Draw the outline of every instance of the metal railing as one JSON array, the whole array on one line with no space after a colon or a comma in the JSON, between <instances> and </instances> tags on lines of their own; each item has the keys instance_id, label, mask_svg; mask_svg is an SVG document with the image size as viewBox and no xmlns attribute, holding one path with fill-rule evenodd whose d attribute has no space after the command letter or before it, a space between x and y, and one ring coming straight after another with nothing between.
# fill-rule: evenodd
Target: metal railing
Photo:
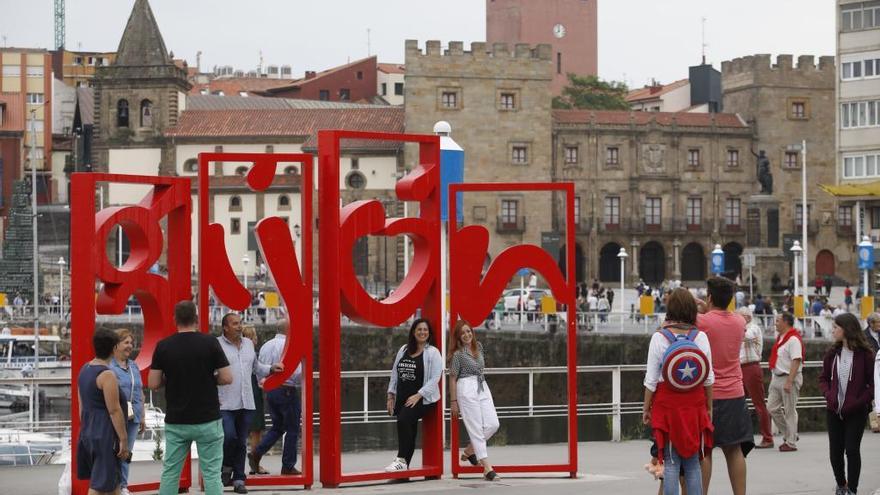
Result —
<instances>
[{"instance_id":1,"label":"metal railing","mask_svg":"<svg viewBox=\"0 0 880 495\"><path fill-rule=\"evenodd\" d=\"M623 415L641 414L643 401L623 401L622 372L645 372L646 364L629 365L594 365L577 367L577 374L590 374L603 373L611 375L611 402L577 403L577 416L612 416L612 441L620 441ZM527 377L528 396L526 404L496 407L499 419L567 417L568 404L537 404L535 398L535 377L539 375L564 375L568 372L565 366L527 367L487 368L484 373L489 376L500 376L523 375ZM396 421L383 409L370 409L370 380L379 380L386 384L389 377L389 370L374 370L370 371L344 371L340 373L343 380L360 380L362 393L361 407L342 411L342 424L386 423ZM12 428L25 431L69 434L70 420L42 421L36 424L18 420L7 422L0 420L0 428ZM798 402L798 409L818 408L826 405L822 396L801 396ZM43 385L58 382L45 379L33 380L0 380L0 384L9 383L39 383ZM806 361L803 368L821 368L822 361ZM314 411L314 424L319 424L320 412ZM312 375L316 383L320 379L318 371ZM451 412L446 408L444 417L448 420ZM267 423L272 419L267 415ZM766 363L762 363L762 367L766 368Z\"/></svg>"}]
</instances>

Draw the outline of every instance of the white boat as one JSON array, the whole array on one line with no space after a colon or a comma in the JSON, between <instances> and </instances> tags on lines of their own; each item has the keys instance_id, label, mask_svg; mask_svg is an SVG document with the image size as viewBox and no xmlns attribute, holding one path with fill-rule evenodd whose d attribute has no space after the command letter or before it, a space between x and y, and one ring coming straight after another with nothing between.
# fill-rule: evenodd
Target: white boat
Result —
<instances>
[{"instance_id":1,"label":"white boat","mask_svg":"<svg viewBox=\"0 0 880 495\"><path fill-rule=\"evenodd\" d=\"M0 408L6 408L15 410L26 409L29 405L31 393L29 389L23 385L10 384L0 386Z\"/></svg>"},{"instance_id":2,"label":"white boat","mask_svg":"<svg viewBox=\"0 0 880 495\"><path fill-rule=\"evenodd\" d=\"M0 378L19 378L35 375L40 378L69 378L71 374L71 363L69 359L65 359L59 352L60 337L52 335L40 335L39 340L40 352L38 364L34 350L35 335L22 335L0 334Z\"/></svg>"},{"instance_id":3,"label":"white boat","mask_svg":"<svg viewBox=\"0 0 880 495\"><path fill-rule=\"evenodd\" d=\"M0 428L0 466L9 465L37 465L50 463L56 453L62 449L62 438L44 433L30 432L25 430L5 428Z\"/></svg>"}]
</instances>

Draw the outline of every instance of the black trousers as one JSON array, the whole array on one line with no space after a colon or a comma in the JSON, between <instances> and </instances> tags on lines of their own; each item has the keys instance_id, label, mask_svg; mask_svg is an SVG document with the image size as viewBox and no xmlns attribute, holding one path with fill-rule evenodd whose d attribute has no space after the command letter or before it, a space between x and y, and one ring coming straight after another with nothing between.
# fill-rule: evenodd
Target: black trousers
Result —
<instances>
[{"instance_id":1,"label":"black trousers","mask_svg":"<svg viewBox=\"0 0 880 495\"><path fill-rule=\"evenodd\" d=\"M860 446L867 420L867 412L855 413L842 418L834 412L826 409L826 422L829 439L830 459L835 478L838 486L846 485L853 493L857 492L861 466ZM844 466L844 453L847 461L846 472Z\"/></svg>"},{"instance_id":2,"label":"black trousers","mask_svg":"<svg viewBox=\"0 0 880 495\"><path fill-rule=\"evenodd\" d=\"M408 466L411 462L415 448L419 425L419 420L429 411L436 406L436 403L427 404L426 406L421 400L418 404L411 408L401 404L397 407L397 427L399 447L397 457L404 459Z\"/></svg>"}]
</instances>

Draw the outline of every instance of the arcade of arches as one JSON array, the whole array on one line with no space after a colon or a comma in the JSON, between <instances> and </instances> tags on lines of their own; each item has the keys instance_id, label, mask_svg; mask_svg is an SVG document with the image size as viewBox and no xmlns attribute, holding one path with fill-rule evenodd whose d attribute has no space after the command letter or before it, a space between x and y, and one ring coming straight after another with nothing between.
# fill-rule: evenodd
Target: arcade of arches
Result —
<instances>
[{"instance_id":1,"label":"arcade of arches","mask_svg":"<svg viewBox=\"0 0 880 495\"><path fill-rule=\"evenodd\" d=\"M675 266L674 253L667 253L667 249L658 241L649 241L640 246L638 253L638 272L641 279L650 285L658 284L674 276ZM697 242L691 242L684 245L679 253L680 259L681 281L704 281L709 274L708 263L708 252L712 249ZM601 247L599 252L598 277L601 282L620 282L620 262L618 254L622 246L616 242L608 242ZM735 242L729 242L722 247L725 254L726 276L734 279L741 274L743 246ZM629 257L626 262L627 274L633 267L632 253L628 252ZM830 264L833 268L833 256Z\"/></svg>"}]
</instances>

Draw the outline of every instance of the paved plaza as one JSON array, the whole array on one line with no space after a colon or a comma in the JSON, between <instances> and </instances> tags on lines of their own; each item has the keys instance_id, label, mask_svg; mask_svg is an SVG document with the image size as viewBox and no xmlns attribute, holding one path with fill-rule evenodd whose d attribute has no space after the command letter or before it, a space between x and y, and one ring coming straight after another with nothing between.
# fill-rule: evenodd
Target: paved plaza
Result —
<instances>
[{"instance_id":1,"label":"paved plaza","mask_svg":"<svg viewBox=\"0 0 880 495\"><path fill-rule=\"evenodd\" d=\"M506 495L559 494L655 494L659 485L642 469L648 458L649 443L645 441L617 442L585 442L579 444L580 467L578 479L568 479L562 475L528 476L507 475L500 482L488 483L477 477L453 478L447 474L442 480L389 484L348 485L335 489L321 489L318 482L313 488L317 493L326 495L469 493L476 489L500 491ZM833 478L828 460L827 436L819 432L801 435L798 453L781 453L776 450L756 450L748 458L748 493L757 495L808 494L833 494ZM55 493L63 465L0 468L3 493L22 495L46 495ZM561 460L564 453L564 445L539 445L535 446L495 447L490 450L495 462L539 463ZM880 495L880 470L876 467L880 459L880 434L866 433L862 446L863 467L859 493ZM387 464L393 452L362 452L342 455L345 471L376 470ZM717 451L711 493L715 495L731 494L723 459ZM156 462L139 462L132 465L132 477L134 482L158 478L161 465ZM266 487L251 487L251 493L267 495L303 491L300 487L288 490ZM266 456L262 464L272 472L279 472L280 456ZM421 458L417 451L415 459Z\"/></svg>"}]
</instances>

